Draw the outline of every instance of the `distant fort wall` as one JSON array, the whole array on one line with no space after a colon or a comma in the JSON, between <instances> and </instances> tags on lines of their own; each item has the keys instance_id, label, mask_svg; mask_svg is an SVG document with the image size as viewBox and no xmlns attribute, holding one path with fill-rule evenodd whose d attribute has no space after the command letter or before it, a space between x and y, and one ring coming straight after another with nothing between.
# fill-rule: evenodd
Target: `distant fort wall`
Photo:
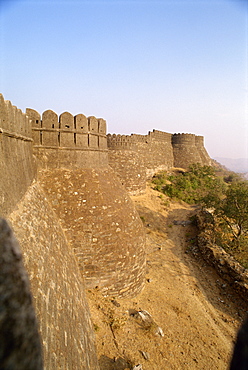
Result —
<instances>
[{"instance_id":1,"label":"distant fort wall","mask_svg":"<svg viewBox=\"0 0 248 370\"><path fill-rule=\"evenodd\" d=\"M154 130L146 135L133 134L129 136L125 135L107 134L107 143L109 151L109 163L119 177L122 183L126 188L130 194L135 195L145 191L146 178L151 178L156 172L163 170L167 170L174 167L188 168L189 164L198 163L202 165L211 165L211 160L204 146L203 137L192 134L171 134L156 130Z\"/></svg>"},{"instance_id":2,"label":"distant fort wall","mask_svg":"<svg viewBox=\"0 0 248 370\"><path fill-rule=\"evenodd\" d=\"M171 145L171 134L157 130L153 130L146 135L140 135L134 134L132 135L133 139L137 144L137 149L139 154L143 161L146 168L146 174L148 178L153 176L157 172L161 170L166 170L173 167L173 153Z\"/></svg>"},{"instance_id":3,"label":"distant fort wall","mask_svg":"<svg viewBox=\"0 0 248 370\"><path fill-rule=\"evenodd\" d=\"M109 151L109 163L119 177L122 183L131 195L136 195L144 192L145 190L147 178L152 177L157 172L161 170L166 170L173 167L173 154L171 142L171 134L156 130L154 130L146 135L131 134L130 136L126 135L107 134L107 143Z\"/></svg>"},{"instance_id":4,"label":"distant fort wall","mask_svg":"<svg viewBox=\"0 0 248 370\"><path fill-rule=\"evenodd\" d=\"M115 135L107 134L107 143L109 151L109 164L114 170L123 185L130 195L137 195L145 192L146 186L146 168L143 160L140 155L138 151L138 147L135 142L133 136L123 135Z\"/></svg>"},{"instance_id":5,"label":"distant fort wall","mask_svg":"<svg viewBox=\"0 0 248 370\"><path fill-rule=\"evenodd\" d=\"M204 165L212 165L212 161L208 154L206 148L205 150L204 141L204 137L202 136L195 136L195 142L196 146L201 158L201 164Z\"/></svg>"},{"instance_id":6,"label":"distant fort wall","mask_svg":"<svg viewBox=\"0 0 248 370\"><path fill-rule=\"evenodd\" d=\"M174 134L172 137L172 141L174 160L174 167L187 168L190 164L195 163L199 163L202 165L211 165L211 160L204 147L203 138L202 136L198 136L191 134L179 133L181 134Z\"/></svg>"}]
</instances>

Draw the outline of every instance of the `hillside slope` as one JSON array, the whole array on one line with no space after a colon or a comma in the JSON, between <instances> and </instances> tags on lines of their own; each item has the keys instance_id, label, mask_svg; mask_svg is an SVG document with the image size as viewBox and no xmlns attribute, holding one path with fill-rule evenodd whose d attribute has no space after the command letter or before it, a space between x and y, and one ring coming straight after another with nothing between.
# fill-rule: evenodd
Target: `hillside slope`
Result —
<instances>
[{"instance_id":1,"label":"hillside slope","mask_svg":"<svg viewBox=\"0 0 248 370\"><path fill-rule=\"evenodd\" d=\"M236 335L236 331L245 315L248 307L215 272L201 259L194 242L195 230L192 225L181 226L181 221L185 221L196 211L195 207L173 203L167 209L157 192L148 187L146 194L133 197L137 209L146 227L147 243L146 251L147 255L147 281L144 289L135 299L120 299L116 300L102 297L97 290L88 291L89 302L96 334L98 356L101 370L120 370L129 369L138 364L142 364L143 370L174 369L227 369ZM139 310L147 310L155 322L148 329L137 319ZM154 334L157 329L155 323L162 329L164 336Z\"/></svg>"}]
</instances>

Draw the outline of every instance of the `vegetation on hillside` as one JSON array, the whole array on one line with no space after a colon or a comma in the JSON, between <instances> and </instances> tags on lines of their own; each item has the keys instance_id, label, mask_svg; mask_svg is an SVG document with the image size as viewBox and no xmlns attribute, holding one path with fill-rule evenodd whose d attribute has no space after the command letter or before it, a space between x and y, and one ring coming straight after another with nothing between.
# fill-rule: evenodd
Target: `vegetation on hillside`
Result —
<instances>
[{"instance_id":1,"label":"vegetation on hillside","mask_svg":"<svg viewBox=\"0 0 248 370\"><path fill-rule=\"evenodd\" d=\"M209 192L219 195L220 198L225 190L226 185L223 179L216 176L214 167L208 166L201 166L197 164L190 165L189 171L179 171L171 173L161 172L154 177L152 182L155 186L155 189L165 194L171 198L178 200L182 200L190 204L195 204L200 203L203 198L209 194Z\"/></svg>"},{"instance_id":2,"label":"vegetation on hillside","mask_svg":"<svg viewBox=\"0 0 248 370\"><path fill-rule=\"evenodd\" d=\"M193 163L187 171L181 170L176 170L169 173L165 172L161 172L154 176L152 181L155 189L166 195L171 199L184 201L190 204L198 204L210 211L213 216L213 235L215 242L225 248L229 252L246 267L248 267L248 182L243 179L237 174L225 171L209 166L202 166Z\"/></svg>"}]
</instances>

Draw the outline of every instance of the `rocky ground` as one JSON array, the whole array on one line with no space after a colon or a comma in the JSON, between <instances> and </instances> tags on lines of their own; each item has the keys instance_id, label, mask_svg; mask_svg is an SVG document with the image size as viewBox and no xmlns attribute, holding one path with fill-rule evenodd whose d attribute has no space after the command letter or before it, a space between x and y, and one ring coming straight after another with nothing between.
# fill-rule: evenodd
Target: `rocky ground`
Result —
<instances>
[{"instance_id":1,"label":"rocky ground","mask_svg":"<svg viewBox=\"0 0 248 370\"><path fill-rule=\"evenodd\" d=\"M195 236L196 232L195 226L186 222L197 211L196 207L175 203L168 203L165 199L161 199L158 193L148 186L146 194L132 198L145 225L147 237L147 271L145 288L139 295L132 299L121 299L105 298L96 290L89 291L88 296L96 337L98 356L101 370L117 370L132 369L134 365L141 364L143 370L214 369L228 369L231 354L237 330L248 311L248 304L232 291L231 287L217 275L215 271L203 261L197 249ZM144 321L142 317L149 313L148 321Z\"/></svg>"}]
</instances>

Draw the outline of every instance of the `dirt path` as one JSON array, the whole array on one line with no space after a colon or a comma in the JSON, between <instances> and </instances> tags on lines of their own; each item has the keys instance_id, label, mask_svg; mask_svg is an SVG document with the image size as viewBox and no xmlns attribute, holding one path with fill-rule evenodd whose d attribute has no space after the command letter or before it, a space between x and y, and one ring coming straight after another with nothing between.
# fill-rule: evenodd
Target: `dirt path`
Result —
<instances>
[{"instance_id":1,"label":"dirt path","mask_svg":"<svg viewBox=\"0 0 248 370\"><path fill-rule=\"evenodd\" d=\"M101 370L124 370L140 363L144 370L185 369L227 369L237 329L248 308L247 306L213 270L201 258L195 245L195 230L193 225L182 226L180 221L187 221L196 211L194 207L177 204L173 204L166 208L165 201L159 197L158 193L149 188L144 196L132 197L146 228L147 236L147 279L145 287L141 294L133 299L121 299L115 300L103 297L96 291L90 291L88 295L96 334L97 347ZM164 336L154 334L153 330L145 330L130 314L141 310L148 311L158 326L162 328Z\"/></svg>"}]
</instances>

